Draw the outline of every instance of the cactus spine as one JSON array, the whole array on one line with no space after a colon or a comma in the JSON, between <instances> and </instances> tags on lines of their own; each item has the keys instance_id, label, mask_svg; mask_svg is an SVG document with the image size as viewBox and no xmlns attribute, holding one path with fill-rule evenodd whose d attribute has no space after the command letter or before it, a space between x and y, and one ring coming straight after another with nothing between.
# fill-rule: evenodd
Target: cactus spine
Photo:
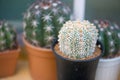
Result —
<instances>
[{"instance_id":1,"label":"cactus spine","mask_svg":"<svg viewBox=\"0 0 120 80\"><path fill-rule=\"evenodd\" d=\"M46 48L50 48L51 42L56 36L57 38L58 32L62 26L65 21L70 19L70 13L69 15L70 10L69 7L65 6L61 1L57 0L39 0L37 1L31 6L30 7L27 11L24 16L24 36L26 40L27 38L27 41L36 46L44 47Z\"/></svg>"},{"instance_id":2,"label":"cactus spine","mask_svg":"<svg viewBox=\"0 0 120 80\"><path fill-rule=\"evenodd\" d=\"M16 33L12 27L11 25L4 21L0 21L0 51L10 50L13 49L17 48L16 37Z\"/></svg>"},{"instance_id":3,"label":"cactus spine","mask_svg":"<svg viewBox=\"0 0 120 80\"><path fill-rule=\"evenodd\" d=\"M120 30L119 26L115 23L113 23L107 20L94 20L94 22L97 27L99 31L99 39L103 44L105 48L104 54L103 57L111 57L116 55L116 53L117 55L120 50Z\"/></svg>"},{"instance_id":4,"label":"cactus spine","mask_svg":"<svg viewBox=\"0 0 120 80\"><path fill-rule=\"evenodd\" d=\"M61 29L58 36L59 40L58 38L59 43L59 47L62 52L70 58L74 58L78 59L80 58L84 58L92 55L95 49L97 40L98 38L98 31L94 25L87 21L69 21L65 23Z\"/></svg>"}]
</instances>

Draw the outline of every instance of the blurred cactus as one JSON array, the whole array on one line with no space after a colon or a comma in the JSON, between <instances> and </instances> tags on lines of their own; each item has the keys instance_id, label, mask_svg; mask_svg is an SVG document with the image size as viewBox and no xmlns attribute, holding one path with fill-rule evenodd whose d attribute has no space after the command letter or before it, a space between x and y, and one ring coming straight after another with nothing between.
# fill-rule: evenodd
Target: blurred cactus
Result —
<instances>
[{"instance_id":1,"label":"blurred cactus","mask_svg":"<svg viewBox=\"0 0 120 80\"><path fill-rule=\"evenodd\" d=\"M95 50L96 44L98 37L98 31L94 25L87 21L69 21L65 23L61 29L58 36L59 46L61 51L70 58L74 58L78 59L87 57L92 55Z\"/></svg>"},{"instance_id":2,"label":"blurred cactus","mask_svg":"<svg viewBox=\"0 0 120 80\"><path fill-rule=\"evenodd\" d=\"M118 53L120 50L120 30L119 26L115 23L113 23L107 20L94 20L94 24L96 25L99 30L99 42L100 40L103 44L105 48L104 54L103 57L114 57L117 53L118 55Z\"/></svg>"},{"instance_id":3,"label":"blurred cactus","mask_svg":"<svg viewBox=\"0 0 120 80\"><path fill-rule=\"evenodd\" d=\"M36 46L44 47L46 48L50 48L51 42L56 36L57 38L58 32L62 26L65 21L70 19L70 9L60 1L58 0L38 0L34 3L33 3L27 11L24 16L24 24L23 22L24 28L24 36L27 41L32 44Z\"/></svg>"},{"instance_id":4,"label":"blurred cactus","mask_svg":"<svg viewBox=\"0 0 120 80\"><path fill-rule=\"evenodd\" d=\"M13 49L17 48L17 43L16 40L17 42L16 37L16 33L12 27L11 25L4 21L0 21L0 51L10 50Z\"/></svg>"}]
</instances>

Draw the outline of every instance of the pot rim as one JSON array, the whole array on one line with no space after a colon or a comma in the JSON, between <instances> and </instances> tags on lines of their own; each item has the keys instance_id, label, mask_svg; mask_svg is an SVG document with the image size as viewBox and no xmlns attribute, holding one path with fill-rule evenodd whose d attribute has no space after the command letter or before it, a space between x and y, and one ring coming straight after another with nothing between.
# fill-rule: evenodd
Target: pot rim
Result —
<instances>
[{"instance_id":1,"label":"pot rim","mask_svg":"<svg viewBox=\"0 0 120 80\"><path fill-rule=\"evenodd\" d=\"M24 35L22 37L24 44L34 49L44 51L48 52L52 51L50 47L50 49L39 47L34 46L29 43L25 38Z\"/></svg>"},{"instance_id":2,"label":"pot rim","mask_svg":"<svg viewBox=\"0 0 120 80\"><path fill-rule=\"evenodd\" d=\"M19 45L17 49L16 49L3 51L4 52L0 52L0 55L11 54L9 53L20 52L21 50Z\"/></svg>"},{"instance_id":3,"label":"pot rim","mask_svg":"<svg viewBox=\"0 0 120 80\"><path fill-rule=\"evenodd\" d=\"M101 56L102 58L103 52L103 48L101 50L102 51L100 55L94 58L86 60L75 60L68 58L66 58L56 53L55 49L54 48L57 43L58 43L57 39L56 38L53 42L52 46L52 50L55 55L60 58L66 60L77 62L89 62L94 61L100 58ZM97 45L99 43L102 47L103 47L103 46L100 41L97 41Z\"/></svg>"},{"instance_id":4,"label":"pot rim","mask_svg":"<svg viewBox=\"0 0 120 80\"><path fill-rule=\"evenodd\" d=\"M101 57L100 62L110 62L120 60L120 56L112 58L105 58L107 59L102 58Z\"/></svg>"}]
</instances>

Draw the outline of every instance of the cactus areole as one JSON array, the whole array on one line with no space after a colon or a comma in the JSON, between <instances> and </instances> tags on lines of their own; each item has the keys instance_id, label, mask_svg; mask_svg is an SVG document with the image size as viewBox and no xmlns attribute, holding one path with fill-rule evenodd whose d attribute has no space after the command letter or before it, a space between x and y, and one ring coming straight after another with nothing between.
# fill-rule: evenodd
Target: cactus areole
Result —
<instances>
[{"instance_id":1,"label":"cactus areole","mask_svg":"<svg viewBox=\"0 0 120 80\"><path fill-rule=\"evenodd\" d=\"M15 30L14 30L12 25L9 24L5 21L0 21L0 52L2 52L8 50L17 49L18 47L16 34Z\"/></svg>"},{"instance_id":2,"label":"cactus areole","mask_svg":"<svg viewBox=\"0 0 120 80\"><path fill-rule=\"evenodd\" d=\"M61 1L57 0L37 0L33 5L32 4L24 15L24 23L23 21L24 35L25 39L30 43L36 46L47 48L50 48L51 44L51 42L56 36L57 38L58 32L62 26L65 21L70 19L70 8L63 4Z\"/></svg>"},{"instance_id":3,"label":"cactus areole","mask_svg":"<svg viewBox=\"0 0 120 80\"><path fill-rule=\"evenodd\" d=\"M75 59L83 58L93 55L93 54L95 50L96 44L98 37L98 31L94 25L87 21L69 21L65 23L61 29L58 36L59 45L60 51L61 51L70 58L77 58Z\"/></svg>"}]
</instances>

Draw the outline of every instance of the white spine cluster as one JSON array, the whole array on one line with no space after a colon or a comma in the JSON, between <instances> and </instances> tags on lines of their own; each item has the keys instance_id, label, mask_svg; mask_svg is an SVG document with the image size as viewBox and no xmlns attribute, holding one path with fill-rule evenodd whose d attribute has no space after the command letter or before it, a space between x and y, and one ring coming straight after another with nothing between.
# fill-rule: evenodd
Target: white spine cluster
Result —
<instances>
[{"instance_id":1,"label":"white spine cluster","mask_svg":"<svg viewBox=\"0 0 120 80\"><path fill-rule=\"evenodd\" d=\"M60 50L66 55L71 58L84 58L88 56L92 55L95 49L96 44L98 37L98 30L96 28L96 26L95 26L88 21L69 21L65 23L61 29L58 36L59 40L58 38Z\"/></svg>"}]
</instances>

